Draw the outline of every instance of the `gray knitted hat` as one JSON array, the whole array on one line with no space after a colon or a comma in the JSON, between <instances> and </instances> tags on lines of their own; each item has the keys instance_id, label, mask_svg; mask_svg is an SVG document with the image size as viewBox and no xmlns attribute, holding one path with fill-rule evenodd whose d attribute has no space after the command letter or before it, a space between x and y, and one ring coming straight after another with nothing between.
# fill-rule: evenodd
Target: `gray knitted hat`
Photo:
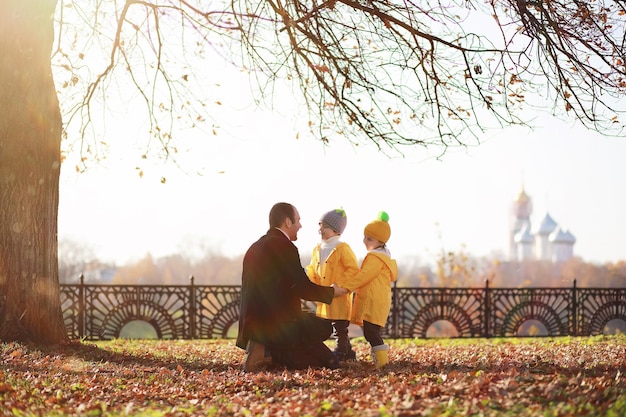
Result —
<instances>
[{"instance_id":1,"label":"gray knitted hat","mask_svg":"<svg viewBox=\"0 0 626 417\"><path fill-rule=\"evenodd\" d=\"M343 209L336 209L330 211L326 213L320 218L320 222L326 225L336 232L342 234L346 227L347 223L347 215Z\"/></svg>"}]
</instances>

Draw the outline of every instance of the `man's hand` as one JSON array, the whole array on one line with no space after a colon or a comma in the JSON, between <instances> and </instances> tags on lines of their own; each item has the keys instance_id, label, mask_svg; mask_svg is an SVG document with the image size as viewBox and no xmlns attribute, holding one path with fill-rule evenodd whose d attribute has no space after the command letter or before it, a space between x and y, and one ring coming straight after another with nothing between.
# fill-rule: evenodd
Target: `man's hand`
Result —
<instances>
[{"instance_id":1,"label":"man's hand","mask_svg":"<svg viewBox=\"0 0 626 417\"><path fill-rule=\"evenodd\" d=\"M332 287L334 288L334 298L342 296L348 294L348 290L342 287L337 286L333 285Z\"/></svg>"}]
</instances>

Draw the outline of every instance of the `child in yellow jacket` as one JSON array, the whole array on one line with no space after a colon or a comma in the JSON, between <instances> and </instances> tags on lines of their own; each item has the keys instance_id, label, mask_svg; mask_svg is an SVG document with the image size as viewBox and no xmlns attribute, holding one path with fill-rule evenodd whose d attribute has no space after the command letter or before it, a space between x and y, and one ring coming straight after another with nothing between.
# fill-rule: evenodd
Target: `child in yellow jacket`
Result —
<instances>
[{"instance_id":1,"label":"child in yellow jacket","mask_svg":"<svg viewBox=\"0 0 626 417\"><path fill-rule=\"evenodd\" d=\"M391 234L387 213L381 212L377 219L367 224L364 230L364 237L363 241L368 252L362 262L358 273L353 279L340 285L351 292L355 290L351 321L355 324L362 326L364 336L371 346L371 356L377 369L388 363L388 354L389 346L385 344L381 336L381 329L386 323L391 307L391 283L397 280L398 270L396 261L391 258L390 252L386 246Z\"/></svg>"},{"instance_id":2,"label":"child in yellow jacket","mask_svg":"<svg viewBox=\"0 0 626 417\"><path fill-rule=\"evenodd\" d=\"M345 288L347 284L359 270L357 258L351 248L347 243L340 241L340 237L347 224L347 217L344 209L334 209L322 215L319 222L319 232L322 240L313 250L310 263L305 270L311 281L319 285L328 286L335 285ZM352 294L348 293L344 296L336 297L331 304L317 303L316 315L332 322L337 340L337 344L334 353L339 362L351 359L356 359L356 355L351 346L348 330L350 322L352 307Z\"/></svg>"}]
</instances>

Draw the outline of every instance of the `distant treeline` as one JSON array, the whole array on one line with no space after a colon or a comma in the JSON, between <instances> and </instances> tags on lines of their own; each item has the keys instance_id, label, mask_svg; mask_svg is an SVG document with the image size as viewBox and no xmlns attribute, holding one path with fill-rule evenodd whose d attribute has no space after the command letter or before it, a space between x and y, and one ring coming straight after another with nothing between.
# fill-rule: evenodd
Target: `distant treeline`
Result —
<instances>
[{"instance_id":1,"label":"distant treeline","mask_svg":"<svg viewBox=\"0 0 626 417\"><path fill-rule=\"evenodd\" d=\"M462 251L457 252L441 251L435 266L429 265L417 256L399 259L399 277L396 285L402 287L481 287L488 279L490 287L570 287L575 279L579 287L626 288L626 261L601 265L588 263L576 257L561 263L542 261L509 262L492 257L474 257ZM78 282L80 275L84 274L86 283L97 284L136 285L188 285L192 275L197 285L238 285L240 281L243 255L235 257L228 257L210 251L202 258L192 259L182 254L158 258L147 255L141 260L125 265L109 265L90 258L88 253L81 256L80 249L62 251L60 244L59 267L60 279L62 283ZM308 264L310 258L303 255L303 266Z\"/></svg>"}]
</instances>

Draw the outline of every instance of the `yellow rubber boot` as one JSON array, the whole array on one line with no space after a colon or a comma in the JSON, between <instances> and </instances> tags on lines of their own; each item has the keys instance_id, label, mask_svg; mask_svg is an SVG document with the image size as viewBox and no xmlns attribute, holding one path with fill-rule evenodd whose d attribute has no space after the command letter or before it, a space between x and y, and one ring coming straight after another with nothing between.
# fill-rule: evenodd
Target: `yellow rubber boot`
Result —
<instances>
[{"instance_id":1,"label":"yellow rubber boot","mask_svg":"<svg viewBox=\"0 0 626 417\"><path fill-rule=\"evenodd\" d=\"M385 366L389 362L388 357L389 345L385 344L381 345L372 347L372 358L374 362L376 369L379 369Z\"/></svg>"}]
</instances>

